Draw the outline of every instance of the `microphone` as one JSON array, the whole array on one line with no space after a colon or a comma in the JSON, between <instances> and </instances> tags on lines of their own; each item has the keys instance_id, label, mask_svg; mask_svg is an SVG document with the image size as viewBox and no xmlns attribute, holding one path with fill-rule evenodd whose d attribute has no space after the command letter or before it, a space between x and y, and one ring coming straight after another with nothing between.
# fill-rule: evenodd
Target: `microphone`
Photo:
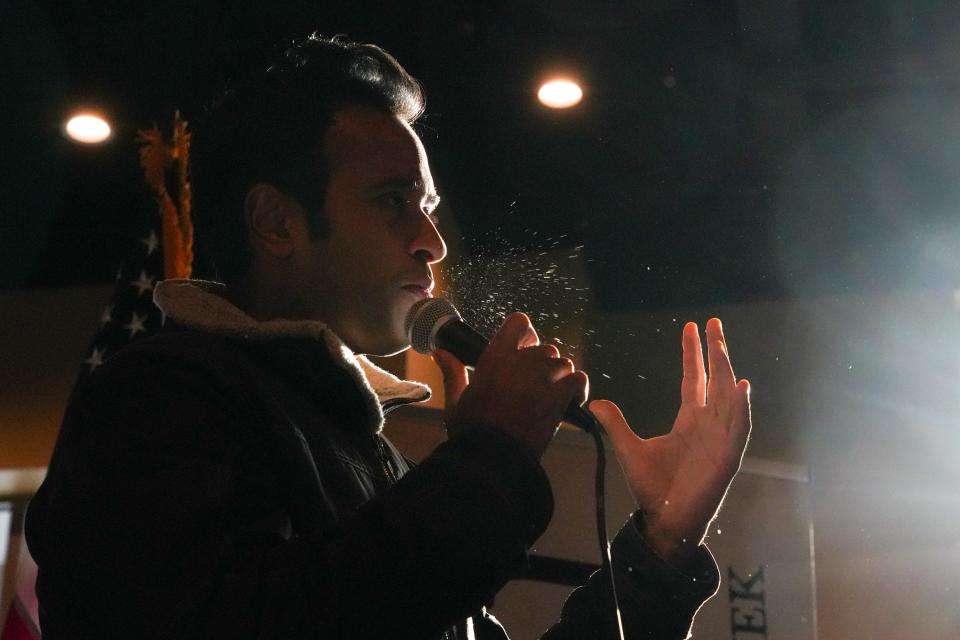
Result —
<instances>
[{"instance_id":1,"label":"microphone","mask_svg":"<svg viewBox=\"0 0 960 640\"><path fill-rule=\"evenodd\" d=\"M440 347L452 353L467 366L474 367L489 342L486 337L464 322L454 305L444 298L426 298L415 303L408 313L405 320L405 332L409 339L411 346L419 353L430 354ZM563 415L563 420L589 432L593 432L595 418L574 400L569 405Z\"/></svg>"}]
</instances>

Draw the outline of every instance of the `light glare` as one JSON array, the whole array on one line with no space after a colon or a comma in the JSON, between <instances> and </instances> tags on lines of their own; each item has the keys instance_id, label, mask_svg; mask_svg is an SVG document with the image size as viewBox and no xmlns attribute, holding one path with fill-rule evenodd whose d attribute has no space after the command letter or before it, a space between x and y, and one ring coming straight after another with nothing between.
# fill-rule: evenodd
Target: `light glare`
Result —
<instances>
[{"instance_id":1,"label":"light glare","mask_svg":"<svg viewBox=\"0 0 960 640\"><path fill-rule=\"evenodd\" d=\"M582 99L583 95L583 91L574 81L559 79L547 82L541 86L538 92L538 98L541 103L550 108L558 109L569 108L579 103Z\"/></svg>"},{"instance_id":2,"label":"light glare","mask_svg":"<svg viewBox=\"0 0 960 640\"><path fill-rule=\"evenodd\" d=\"M85 144L95 144L100 143L108 139L111 134L111 126L102 118L92 114L79 114L70 118L65 127L66 134L73 140Z\"/></svg>"}]
</instances>

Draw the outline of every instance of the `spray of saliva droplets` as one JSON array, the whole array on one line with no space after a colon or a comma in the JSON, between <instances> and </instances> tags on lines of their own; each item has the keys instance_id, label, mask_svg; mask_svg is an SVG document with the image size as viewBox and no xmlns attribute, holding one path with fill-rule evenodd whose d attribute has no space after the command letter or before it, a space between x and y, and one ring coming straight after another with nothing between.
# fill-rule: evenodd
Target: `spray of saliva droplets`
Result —
<instances>
[{"instance_id":1,"label":"spray of saliva droplets","mask_svg":"<svg viewBox=\"0 0 960 640\"><path fill-rule=\"evenodd\" d=\"M569 248L565 235L536 239L537 231L530 232L535 241L522 249L510 243L495 230L482 237L483 249L454 263L440 265L448 289L443 292L459 309L465 321L487 335L493 335L507 314L521 310L530 317L543 342L554 342L565 355L572 357L575 346L560 339L570 324L588 309L589 303L587 286L577 281L574 268L564 265L565 261L581 258L583 244Z\"/></svg>"},{"instance_id":2,"label":"spray of saliva droplets","mask_svg":"<svg viewBox=\"0 0 960 640\"><path fill-rule=\"evenodd\" d=\"M536 230L528 230L522 248L505 238L499 227L474 237L474 253L438 265L445 288L437 293L455 304L466 322L489 337L497 331L506 315L514 311L522 311L529 316L542 342L553 342L562 354L583 366L589 354L592 379L599 382L613 378L609 372L622 368L622 362L646 363L645 358L635 353L636 346L646 339L674 339L674 333L657 329L655 334L640 336L630 328L612 337L603 333L598 325L585 266L595 258L585 256L583 244L574 245L566 235L540 236ZM630 380L634 382L648 380L644 374L630 373Z\"/></svg>"}]
</instances>

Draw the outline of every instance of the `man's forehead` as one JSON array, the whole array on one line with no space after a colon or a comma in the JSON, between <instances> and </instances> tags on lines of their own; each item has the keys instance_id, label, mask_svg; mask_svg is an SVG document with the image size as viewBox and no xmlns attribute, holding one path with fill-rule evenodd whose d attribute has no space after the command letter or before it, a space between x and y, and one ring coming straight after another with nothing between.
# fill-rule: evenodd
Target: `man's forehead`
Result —
<instances>
[{"instance_id":1,"label":"man's forehead","mask_svg":"<svg viewBox=\"0 0 960 640\"><path fill-rule=\"evenodd\" d=\"M391 114L371 107L353 106L336 111L332 125L328 128L323 142L326 159L333 169L346 164L363 163L372 169L376 166L390 173L412 180L430 180L425 151L418 137L406 123Z\"/></svg>"}]
</instances>

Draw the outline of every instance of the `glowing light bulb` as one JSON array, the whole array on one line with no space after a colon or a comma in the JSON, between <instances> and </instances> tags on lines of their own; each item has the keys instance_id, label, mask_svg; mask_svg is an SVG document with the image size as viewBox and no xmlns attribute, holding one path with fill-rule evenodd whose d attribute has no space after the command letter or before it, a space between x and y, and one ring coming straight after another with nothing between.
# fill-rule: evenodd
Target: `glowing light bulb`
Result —
<instances>
[{"instance_id":1,"label":"glowing light bulb","mask_svg":"<svg viewBox=\"0 0 960 640\"><path fill-rule=\"evenodd\" d=\"M95 144L100 143L108 139L111 134L111 128L107 121L97 115L88 113L74 115L69 119L65 125L65 132L72 140L84 144Z\"/></svg>"},{"instance_id":2,"label":"glowing light bulb","mask_svg":"<svg viewBox=\"0 0 960 640\"><path fill-rule=\"evenodd\" d=\"M556 79L547 82L542 85L538 92L538 98L541 103L550 108L557 109L562 109L574 106L582 100L583 96L583 92L580 86L571 80L561 79Z\"/></svg>"}]
</instances>

